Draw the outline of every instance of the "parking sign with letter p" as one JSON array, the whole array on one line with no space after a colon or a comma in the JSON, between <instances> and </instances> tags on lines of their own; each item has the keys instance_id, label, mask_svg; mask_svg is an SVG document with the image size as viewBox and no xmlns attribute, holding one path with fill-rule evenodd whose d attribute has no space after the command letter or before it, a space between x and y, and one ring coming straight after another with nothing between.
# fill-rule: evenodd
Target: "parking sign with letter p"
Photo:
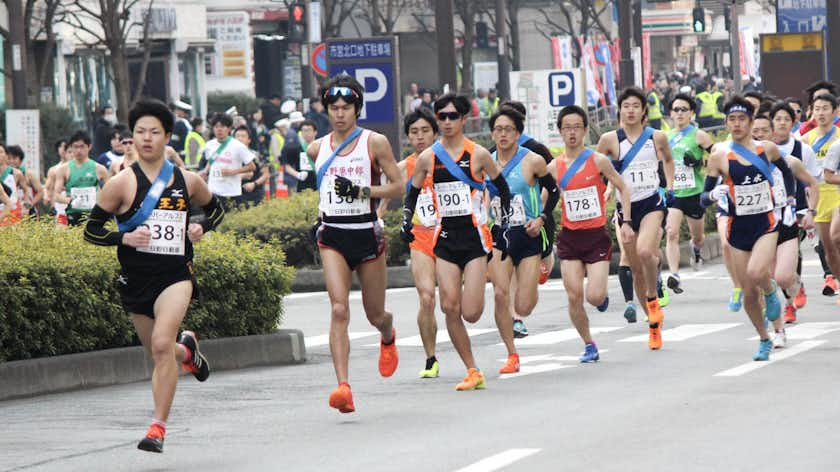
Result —
<instances>
[{"instance_id":1,"label":"parking sign with letter p","mask_svg":"<svg viewBox=\"0 0 840 472\"><path fill-rule=\"evenodd\" d=\"M576 104L575 103L574 73L570 71L549 73L548 78L549 102L551 107L562 107Z\"/></svg>"}]
</instances>

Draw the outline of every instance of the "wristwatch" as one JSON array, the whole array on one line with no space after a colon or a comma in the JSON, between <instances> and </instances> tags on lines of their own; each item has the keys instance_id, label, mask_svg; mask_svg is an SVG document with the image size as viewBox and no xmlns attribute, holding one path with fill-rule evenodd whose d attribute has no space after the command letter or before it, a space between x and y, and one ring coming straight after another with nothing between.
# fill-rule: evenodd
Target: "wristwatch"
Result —
<instances>
[{"instance_id":1,"label":"wristwatch","mask_svg":"<svg viewBox=\"0 0 840 472\"><path fill-rule=\"evenodd\" d=\"M816 209L808 208L807 212L813 216L815 216L817 213Z\"/></svg>"},{"instance_id":2,"label":"wristwatch","mask_svg":"<svg viewBox=\"0 0 840 472\"><path fill-rule=\"evenodd\" d=\"M365 199L369 199L370 197L371 192L371 188L367 186L363 187L362 186L359 193L360 198Z\"/></svg>"}]
</instances>

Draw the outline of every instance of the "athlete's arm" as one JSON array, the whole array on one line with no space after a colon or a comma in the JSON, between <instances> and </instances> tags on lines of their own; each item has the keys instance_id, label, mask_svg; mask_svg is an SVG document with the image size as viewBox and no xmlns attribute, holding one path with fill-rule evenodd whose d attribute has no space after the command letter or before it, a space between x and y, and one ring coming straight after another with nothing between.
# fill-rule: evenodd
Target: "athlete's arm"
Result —
<instances>
[{"instance_id":1,"label":"athlete's arm","mask_svg":"<svg viewBox=\"0 0 840 472\"><path fill-rule=\"evenodd\" d=\"M805 184L806 189L810 190L806 192L806 197L809 210L815 210L819 197L819 184L817 179L812 176L802 161L793 156L787 156L784 158L796 179Z\"/></svg>"},{"instance_id":2,"label":"athlete's arm","mask_svg":"<svg viewBox=\"0 0 840 472\"><path fill-rule=\"evenodd\" d=\"M181 158L179 154L174 148L170 146L166 146L165 151L165 157L172 160L175 165L176 166L182 169L186 167L184 162Z\"/></svg>"},{"instance_id":3,"label":"athlete's arm","mask_svg":"<svg viewBox=\"0 0 840 472\"><path fill-rule=\"evenodd\" d=\"M0 185L0 203L4 204L4 208L0 214L0 219L4 218L11 213L12 204L11 200L5 191L2 185Z\"/></svg>"},{"instance_id":4,"label":"athlete's arm","mask_svg":"<svg viewBox=\"0 0 840 472\"><path fill-rule=\"evenodd\" d=\"M714 144L713 140L709 134L703 130L697 130L695 137L695 140L700 148L702 148L705 152L710 153Z\"/></svg>"},{"instance_id":5,"label":"athlete's arm","mask_svg":"<svg viewBox=\"0 0 840 472\"><path fill-rule=\"evenodd\" d=\"M103 187L110 177L109 171L103 165L96 163L96 169L97 177Z\"/></svg>"},{"instance_id":6,"label":"athlete's arm","mask_svg":"<svg viewBox=\"0 0 840 472\"><path fill-rule=\"evenodd\" d=\"M384 215L387 211L387 207L392 199L390 198L384 198L380 200L379 205L377 209L377 214L378 218L382 219ZM404 160L397 163L397 167L399 171L405 182L407 179L407 168Z\"/></svg>"},{"instance_id":7,"label":"athlete's arm","mask_svg":"<svg viewBox=\"0 0 840 472\"><path fill-rule=\"evenodd\" d=\"M618 159L619 154L617 136L613 130L604 134L600 137L595 151L606 156L610 159Z\"/></svg>"},{"instance_id":8,"label":"athlete's arm","mask_svg":"<svg viewBox=\"0 0 840 472\"><path fill-rule=\"evenodd\" d=\"M201 206L206 218L200 223L191 223L188 228L188 235L191 242L198 242L205 233L214 229L220 224L224 217L224 210L216 196L211 193L207 184L201 177L192 172L186 171L182 171L187 185L191 201Z\"/></svg>"},{"instance_id":9,"label":"athlete's arm","mask_svg":"<svg viewBox=\"0 0 840 472\"><path fill-rule=\"evenodd\" d=\"M663 162L663 168L665 175L667 191L672 191L675 173L675 166L666 134L660 131L655 131L653 137L657 155Z\"/></svg>"},{"instance_id":10,"label":"athlete's arm","mask_svg":"<svg viewBox=\"0 0 840 472\"><path fill-rule=\"evenodd\" d=\"M786 160L782 156L777 146L773 143L765 140L762 145L769 160L774 163L781 172L784 180L785 188L787 195L795 195L796 191L796 180L791 169L788 165Z\"/></svg>"},{"instance_id":11,"label":"athlete's arm","mask_svg":"<svg viewBox=\"0 0 840 472\"><path fill-rule=\"evenodd\" d=\"M476 145L475 150L475 157L479 165L479 170L491 178L491 182L497 187L499 193L500 205L503 215L503 221L510 213L510 205L511 197L510 190L498 164L484 147ZM501 221L503 227L505 222Z\"/></svg>"},{"instance_id":12,"label":"athlete's arm","mask_svg":"<svg viewBox=\"0 0 840 472\"><path fill-rule=\"evenodd\" d=\"M428 173L431 173L432 159L433 153L429 147L417 157L413 174L411 184L408 188L403 205L403 217L400 235L401 239L407 243L413 242L414 238L412 231L413 226L412 221L419 195L424 181Z\"/></svg>"},{"instance_id":13,"label":"athlete's arm","mask_svg":"<svg viewBox=\"0 0 840 472\"><path fill-rule=\"evenodd\" d=\"M33 192L26 191L30 189L30 184L27 175L17 169L13 169L13 174L17 183L17 185L23 192L23 201L26 205L30 207L32 206L32 202L29 194Z\"/></svg>"},{"instance_id":14,"label":"athlete's arm","mask_svg":"<svg viewBox=\"0 0 840 472\"><path fill-rule=\"evenodd\" d=\"M72 200L69 196L61 195L61 191L66 188L66 180L70 177L66 174L69 174L69 166L62 166L56 173L53 193L54 197L54 201L64 204L70 204Z\"/></svg>"},{"instance_id":15,"label":"athlete's arm","mask_svg":"<svg viewBox=\"0 0 840 472\"><path fill-rule=\"evenodd\" d=\"M372 154L371 158L375 159L383 173L387 179L387 183L376 185L372 182L369 198L400 198L405 192L405 182L397 166L391 145L386 137L378 133L372 133L370 139L370 143Z\"/></svg>"},{"instance_id":16,"label":"athlete's arm","mask_svg":"<svg viewBox=\"0 0 840 472\"><path fill-rule=\"evenodd\" d=\"M608 187L607 192L611 192L615 188L620 193L623 216L625 221L631 221L631 194L623 178L615 169L610 159L599 153L593 155L594 162L602 175L608 180Z\"/></svg>"},{"instance_id":17,"label":"athlete's arm","mask_svg":"<svg viewBox=\"0 0 840 472\"><path fill-rule=\"evenodd\" d=\"M31 204L32 202L33 207L43 200L44 193L43 188L40 181L37 177L33 172L28 170L27 173L27 179L32 189L33 198Z\"/></svg>"},{"instance_id":18,"label":"athlete's arm","mask_svg":"<svg viewBox=\"0 0 840 472\"><path fill-rule=\"evenodd\" d=\"M547 199L544 205L543 211L540 216L544 224L548 217L553 211L559 201L560 196L557 184L552 173L548 173L548 166L541 155L533 153L528 156L533 161L534 171L536 179L542 188L548 195Z\"/></svg>"},{"instance_id":19,"label":"athlete's arm","mask_svg":"<svg viewBox=\"0 0 840 472\"><path fill-rule=\"evenodd\" d=\"M112 246L121 244L133 247L148 247L151 237L151 233L147 227L139 227L128 233L106 228L106 224L110 221L123 204L125 187L123 183L126 179L116 178L107 182L97 196L97 203L91 211L84 232L84 239L88 242L102 246Z\"/></svg>"},{"instance_id":20,"label":"athlete's arm","mask_svg":"<svg viewBox=\"0 0 840 472\"><path fill-rule=\"evenodd\" d=\"M45 204L50 204L52 197L52 186L54 178L54 167L48 170L44 186L45 192L43 200Z\"/></svg>"},{"instance_id":21,"label":"athlete's arm","mask_svg":"<svg viewBox=\"0 0 840 472\"><path fill-rule=\"evenodd\" d=\"M700 201L702 207L704 208L716 203L720 194L728 191L728 187L724 184L718 184L718 177L722 176L726 177L725 173L721 170L722 166L725 161L725 151L718 147L713 150L709 158L706 170L706 176L703 190Z\"/></svg>"}]
</instances>

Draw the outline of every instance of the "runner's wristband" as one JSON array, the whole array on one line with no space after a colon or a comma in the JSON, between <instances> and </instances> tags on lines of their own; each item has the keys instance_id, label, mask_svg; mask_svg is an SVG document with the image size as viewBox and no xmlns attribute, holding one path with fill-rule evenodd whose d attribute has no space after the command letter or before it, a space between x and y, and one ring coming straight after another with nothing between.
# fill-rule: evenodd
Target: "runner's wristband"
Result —
<instances>
[{"instance_id":1,"label":"runner's wristband","mask_svg":"<svg viewBox=\"0 0 840 472\"><path fill-rule=\"evenodd\" d=\"M103 209L97 203L90 212L84 232L84 239L93 244L103 246L110 246L121 245L124 233L119 231L112 231L105 228L105 224L113 218L113 215Z\"/></svg>"},{"instance_id":2,"label":"runner's wristband","mask_svg":"<svg viewBox=\"0 0 840 472\"><path fill-rule=\"evenodd\" d=\"M204 233L206 233L216 228L220 224L224 217L224 211L216 195L212 195L210 202L209 202L201 208L204 211L206 218L200 223L203 229Z\"/></svg>"},{"instance_id":3,"label":"runner's wristband","mask_svg":"<svg viewBox=\"0 0 840 472\"><path fill-rule=\"evenodd\" d=\"M548 173L538 179L539 184L547 191L548 195L544 208L544 213L547 215L553 212L554 209L559 201L560 196L556 180Z\"/></svg>"},{"instance_id":4,"label":"runner's wristband","mask_svg":"<svg viewBox=\"0 0 840 472\"><path fill-rule=\"evenodd\" d=\"M410 185L406 196L404 201L403 216L403 226L406 222L410 222L412 220L415 210L417 202L421 189Z\"/></svg>"},{"instance_id":5,"label":"runner's wristband","mask_svg":"<svg viewBox=\"0 0 840 472\"><path fill-rule=\"evenodd\" d=\"M497 187L499 195L501 207L503 214L509 214L510 210L511 196L509 187L506 180L501 172L491 181Z\"/></svg>"},{"instance_id":6,"label":"runner's wristband","mask_svg":"<svg viewBox=\"0 0 840 472\"><path fill-rule=\"evenodd\" d=\"M700 204L703 209L716 203L716 201L710 197L710 192L715 189L718 184L718 177L706 176L704 184L703 192L701 193Z\"/></svg>"}]
</instances>

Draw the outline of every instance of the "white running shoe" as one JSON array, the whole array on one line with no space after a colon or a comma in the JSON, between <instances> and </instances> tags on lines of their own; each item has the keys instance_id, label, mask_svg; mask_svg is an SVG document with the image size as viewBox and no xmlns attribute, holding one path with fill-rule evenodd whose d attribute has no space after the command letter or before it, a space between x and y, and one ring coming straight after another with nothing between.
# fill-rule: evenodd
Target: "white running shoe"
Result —
<instances>
[{"instance_id":1,"label":"white running shoe","mask_svg":"<svg viewBox=\"0 0 840 472\"><path fill-rule=\"evenodd\" d=\"M772 340L774 349L780 349L786 347L787 339L785 329L779 332L775 332Z\"/></svg>"}]
</instances>

